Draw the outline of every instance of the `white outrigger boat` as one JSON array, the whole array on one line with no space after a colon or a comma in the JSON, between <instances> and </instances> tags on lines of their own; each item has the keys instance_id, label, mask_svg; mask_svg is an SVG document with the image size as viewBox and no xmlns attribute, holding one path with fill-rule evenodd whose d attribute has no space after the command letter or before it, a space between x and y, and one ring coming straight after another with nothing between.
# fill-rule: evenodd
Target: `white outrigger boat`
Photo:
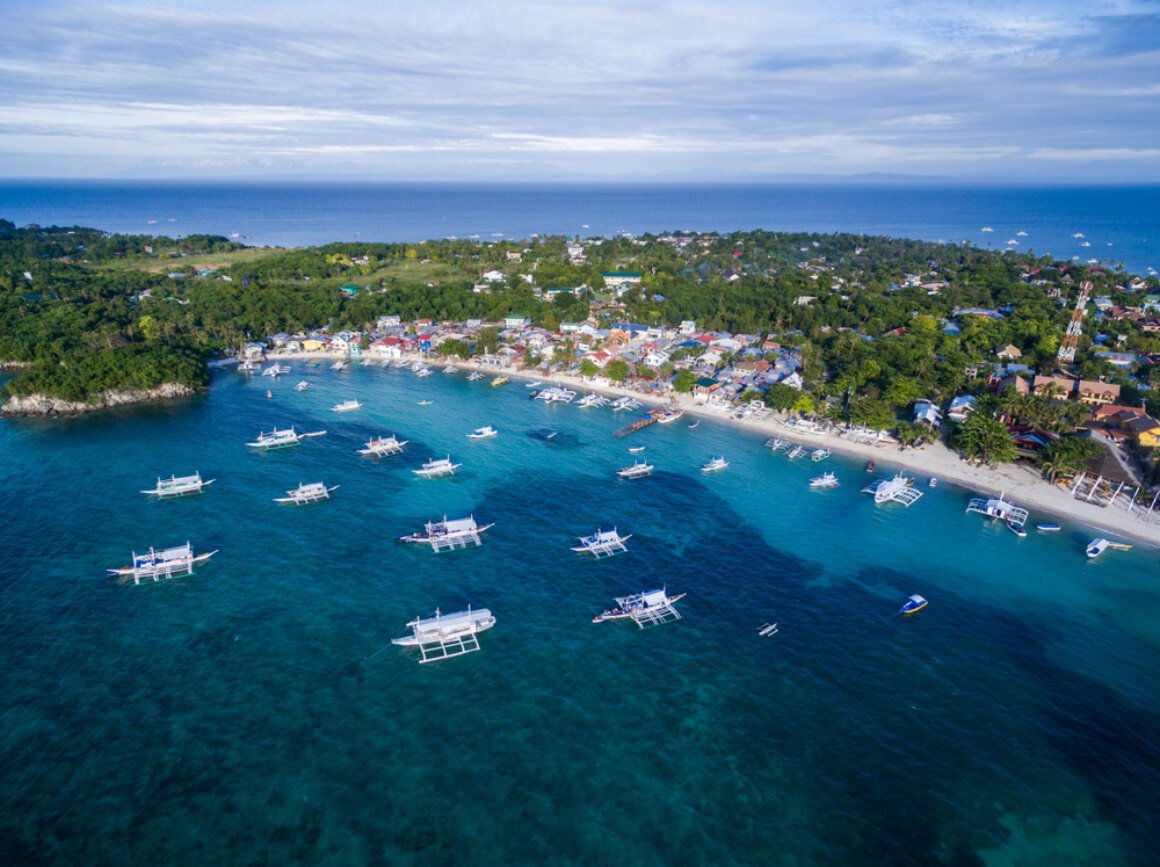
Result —
<instances>
[{"instance_id":1,"label":"white outrigger boat","mask_svg":"<svg viewBox=\"0 0 1160 867\"><path fill-rule=\"evenodd\" d=\"M458 367L453 364L448 364L443 367L442 372L445 374L453 374L458 372Z\"/></svg>"},{"instance_id":2,"label":"white outrigger boat","mask_svg":"<svg viewBox=\"0 0 1160 867\"><path fill-rule=\"evenodd\" d=\"M339 487L338 485L328 487L322 482L315 483L302 483L295 489L288 491L285 497L275 498L274 502L283 503L291 503L299 505L317 502L329 498L331 493Z\"/></svg>"},{"instance_id":3,"label":"white outrigger boat","mask_svg":"<svg viewBox=\"0 0 1160 867\"><path fill-rule=\"evenodd\" d=\"M476 429L466 435L468 438L475 439L484 439L494 437L498 435L498 431L493 428L495 427L488 425Z\"/></svg>"},{"instance_id":4,"label":"white outrigger boat","mask_svg":"<svg viewBox=\"0 0 1160 867\"><path fill-rule=\"evenodd\" d=\"M1029 511L1005 500L1002 492L998 498L973 498L969 502L965 512L981 514L992 519L1005 521L1013 530L1021 530L1029 516Z\"/></svg>"},{"instance_id":5,"label":"white outrigger boat","mask_svg":"<svg viewBox=\"0 0 1160 867\"><path fill-rule=\"evenodd\" d=\"M805 454L806 450L802 445L796 445L786 453L786 457L791 460L797 459L798 458Z\"/></svg>"},{"instance_id":6,"label":"white outrigger boat","mask_svg":"<svg viewBox=\"0 0 1160 867\"><path fill-rule=\"evenodd\" d=\"M816 489L828 489L838 487L840 483L837 479L835 473L831 472L825 472L822 476L816 477L810 480L810 487Z\"/></svg>"},{"instance_id":7,"label":"white outrigger boat","mask_svg":"<svg viewBox=\"0 0 1160 867\"><path fill-rule=\"evenodd\" d=\"M436 478L444 476L454 475L455 471L463 464L459 463L453 463L449 456L442 459L432 458L423 464L422 468L411 471L415 474L426 478Z\"/></svg>"},{"instance_id":8,"label":"white outrigger boat","mask_svg":"<svg viewBox=\"0 0 1160 867\"><path fill-rule=\"evenodd\" d=\"M701 467L701 471L708 473L722 470L728 467L729 465L728 461L722 456L713 458Z\"/></svg>"},{"instance_id":9,"label":"white outrigger boat","mask_svg":"<svg viewBox=\"0 0 1160 867\"><path fill-rule=\"evenodd\" d=\"M765 446L776 452L787 449L790 445L790 442L779 436L775 436L770 438L765 442Z\"/></svg>"},{"instance_id":10,"label":"white outrigger boat","mask_svg":"<svg viewBox=\"0 0 1160 867\"><path fill-rule=\"evenodd\" d=\"M453 657L480 650L477 634L493 627L497 621L488 609L470 609L443 616L437 607L433 617L416 619L405 624L413 631L410 635L392 639L392 644L419 648L421 664Z\"/></svg>"},{"instance_id":11,"label":"white outrigger boat","mask_svg":"<svg viewBox=\"0 0 1160 867\"><path fill-rule=\"evenodd\" d=\"M312 385L307 381L303 380L296 384L295 389L298 392L302 392L308 390Z\"/></svg>"},{"instance_id":12,"label":"white outrigger boat","mask_svg":"<svg viewBox=\"0 0 1160 867\"><path fill-rule=\"evenodd\" d=\"M326 430L299 434L292 427L287 429L275 429L269 433L261 432L256 440L245 444L250 447L268 450L298 445L303 439L326 435Z\"/></svg>"},{"instance_id":13,"label":"white outrigger boat","mask_svg":"<svg viewBox=\"0 0 1160 867\"><path fill-rule=\"evenodd\" d=\"M596 393L589 393L579 400L577 404L580 407L585 408L594 406L599 407L607 406L610 402L609 399Z\"/></svg>"},{"instance_id":14,"label":"white outrigger boat","mask_svg":"<svg viewBox=\"0 0 1160 867\"><path fill-rule=\"evenodd\" d=\"M405 543L427 544L437 553L446 550L465 548L471 544L479 547L482 543L480 535L495 524L478 525L473 515L466 518L449 520L445 515L441 521L427 522L422 531L400 537L399 541Z\"/></svg>"},{"instance_id":15,"label":"white outrigger boat","mask_svg":"<svg viewBox=\"0 0 1160 867\"><path fill-rule=\"evenodd\" d=\"M617 471L617 475L622 478L629 479L634 479L648 476L652 473L654 466L643 461L637 460L631 466L623 468Z\"/></svg>"},{"instance_id":16,"label":"white outrigger boat","mask_svg":"<svg viewBox=\"0 0 1160 867\"><path fill-rule=\"evenodd\" d=\"M203 480L199 472L192 475L182 477L172 476L168 479L158 477L155 489L140 491L144 494L156 496L161 499L201 493L205 487L213 483L216 479Z\"/></svg>"},{"instance_id":17,"label":"white outrigger boat","mask_svg":"<svg viewBox=\"0 0 1160 867\"><path fill-rule=\"evenodd\" d=\"M195 564L206 561L215 554L217 550L199 555L194 554L191 545L187 541L186 545L159 550L150 547L147 553L139 555L133 552L131 565L107 570L110 574L122 577L132 577L134 584L140 584L143 578L155 581L172 578L181 575L191 575Z\"/></svg>"},{"instance_id":18,"label":"white outrigger boat","mask_svg":"<svg viewBox=\"0 0 1160 867\"><path fill-rule=\"evenodd\" d=\"M345 370L350 368L350 363L344 360L339 360L334 362L331 366L331 370Z\"/></svg>"},{"instance_id":19,"label":"white outrigger boat","mask_svg":"<svg viewBox=\"0 0 1160 867\"><path fill-rule=\"evenodd\" d=\"M342 401L331 408L335 412L350 412L360 409L363 405L356 399Z\"/></svg>"},{"instance_id":20,"label":"white outrigger boat","mask_svg":"<svg viewBox=\"0 0 1160 867\"><path fill-rule=\"evenodd\" d=\"M289 365L282 365L275 363L262 371L261 375L264 377L277 377L289 373L291 369Z\"/></svg>"},{"instance_id":21,"label":"white outrigger boat","mask_svg":"<svg viewBox=\"0 0 1160 867\"><path fill-rule=\"evenodd\" d=\"M388 437L378 437L368 441L365 448L358 450L358 454L376 456L387 456L401 453L409 441L399 441L394 434Z\"/></svg>"},{"instance_id":22,"label":"white outrigger boat","mask_svg":"<svg viewBox=\"0 0 1160 867\"><path fill-rule=\"evenodd\" d=\"M575 391L559 386L550 386L535 393L534 399L551 403L557 402L570 403L575 399L576 395Z\"/></svg>"},{"instance_id":23,"label":"white outrigger boat","mask_svg":"<svg viewBox=\"0 0 1160 867\"><path fill-rule=\"evenodd\" d=\"M620 535L615 527L612 531L604 531L599 529L594 533L588 536L579 538L580 545L570 548L576 553L591 554L596 558L613 555L627 550L625 543L633 534Z\"/></svg>"},{"instance_id":24,"label":"white outrigger boat","mask_svg":"<svg viewBox=\"0 0 1160 867\"><path fill-rule=\"evenodd\" d=\"M470 381L479 381L485 378L485 374L480 371L473 371L468 375L467 379Z\"/></svg>"},{"instance_id":25,"label":"white outrigger boat","mask_svg":"<svg viewBox=\"0 0 1160 867\"><path fill-rule=\"evenodd\" d=\"M685 597L685 592L669 598L666 589L662 589L643 592L629 596L616 598L617 607L603 612L592 619L594 623L620 619L632 619L641 629L680 619L681 615L674 606L676 602Z\"/></svg>"},{"instance_id":26,"label":"white outrigger boat","mask_svg":"<svg viewBox=\"0 0 1160 867\"><path fill-rule=\"evenodd\" d=\"M864 488L862 492L873 494L875 503L880 504L891 502L898 502L907 507L911 505L923 496L923 492L913 487L913 480L900 471L893 478L876 480Z\"/></svg>"}]
</instances>

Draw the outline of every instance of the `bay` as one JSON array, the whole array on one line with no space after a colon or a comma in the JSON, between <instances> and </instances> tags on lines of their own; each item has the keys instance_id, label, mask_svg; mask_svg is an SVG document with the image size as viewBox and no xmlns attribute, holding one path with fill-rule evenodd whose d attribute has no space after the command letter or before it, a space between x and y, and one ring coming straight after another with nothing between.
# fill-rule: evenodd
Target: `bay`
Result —
<instances>
[{"instance_id":1,"label":"bay","mask_svg":"<svg viewBox=\"0 0 1160 867\"><path fill-rule=\"evenodd\" d=\"M72 420L9 420L0 429L0 681L5 699L0 726L0 852L7 863L525 863L533 861L592 863L1147 863L1160 830L1158 555L1142 546L1087 561L1083 526L1023 538L963 513L971 492L940 484L909 509L878 507L858 490L870 479L859 462L831 459L843 486L823 493L807 489L819 467L770 454L757 435L713 421L652 427L624 441L613 437L625 414L529 401L526 388L366 367L339 372L300 363L278 382L219 372L208 394L160 408L123 409ZM415 615L486 605L498 618L475 655L427 666L390 642ZM192 576L145 586L121 586L104 574L137 550L186 542L219 553ZM613 597L661 585L686 596L680 621L651 629L590 621ZM394 541L442 515L496 522L481 548L438 555ZM157 503L138 493L159 477L196 471L219 480L199 497ZM597 562L572 554L575 537L613 526L632 534L628 553ZM258 455L244 446L259 431L289 424L328 433L293 449ZM328 502L305 507L275 505L274 496L313 480L342 485ZM369 437L394 432L411 443L399 458L369 460L354 453ZM464 465L454 479L424 480L410 472L428 458L448 454ZM616 478L638 444L657 472L636 482ZM897 607L912 592L931 600L921 615L900 620ZM707 476L698 469L713 454L729 458L729 469ZM329 407L351 397L365 404L356 414L334 414ZM472 442L465 434L491 423L497 438ZM780 624L772 639L757 636L765 622Z\"/></svg>"}]
</instances>

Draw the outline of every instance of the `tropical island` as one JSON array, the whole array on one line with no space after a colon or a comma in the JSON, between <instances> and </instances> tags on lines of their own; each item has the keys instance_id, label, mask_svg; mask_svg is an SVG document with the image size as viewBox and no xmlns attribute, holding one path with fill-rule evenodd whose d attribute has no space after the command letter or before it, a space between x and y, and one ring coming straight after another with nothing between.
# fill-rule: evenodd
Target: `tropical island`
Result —
<instances>
[{"instance_id":1,"label":"tropical island","mask_svg":"<svg viewBox=\"0 0 1160 867\"><path fill-rule=\"evenodd\" d=\"M441 240L415 244L337 244L305 249L251 248L219 236L164 237L110 234L91 228L23 227L0 220L0 358L10 369L5 414L66 414L123 403L188 395L209 385L209 363L253 363L271 353L320 353L387 360L414 353L631 387L658 395L685 395L742 419L776 412L850 430L865 440L917 448L944 435L966 458L988 465L1029 457L1052 481L1107 463L1107 444L1122 443L1139 462L1134 472L1147 484L1158 477L1153 455L1160 432L1160 280L1127 274L1121 266L1058 261L1025 253L859 235L751 231L581 238L535 237L528 241Z\"/></svg>"}]
</instances>

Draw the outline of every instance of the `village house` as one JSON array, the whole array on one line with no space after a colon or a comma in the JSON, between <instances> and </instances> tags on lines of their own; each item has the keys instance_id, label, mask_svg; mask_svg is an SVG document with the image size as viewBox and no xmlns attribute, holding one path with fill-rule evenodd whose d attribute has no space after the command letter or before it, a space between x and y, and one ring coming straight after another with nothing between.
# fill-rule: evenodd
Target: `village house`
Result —
<instances>
[{"instance_id":1,"label":"village house","mask_svg":"<svg viewBox=\"0 0 1160 867\"><path fill-rule=\"evenodd\" d=\"M948 408L947 414L947 418L956 423L961 423L973 410L977 401L976 397L972 395L961 395L953 398Z\"/></svg>"},{"instance_id":2,"label":"village house","mask_svg":"<svg viewBox=\"0 0 1160 867\"><path fill-rule=\"evenodd\" d=\"M942 413L938 406L932 401L928 399L921 399L915 402L913 421L917 424L924 424L936 430L942 425Z\"/></svg>"}]
</instances>

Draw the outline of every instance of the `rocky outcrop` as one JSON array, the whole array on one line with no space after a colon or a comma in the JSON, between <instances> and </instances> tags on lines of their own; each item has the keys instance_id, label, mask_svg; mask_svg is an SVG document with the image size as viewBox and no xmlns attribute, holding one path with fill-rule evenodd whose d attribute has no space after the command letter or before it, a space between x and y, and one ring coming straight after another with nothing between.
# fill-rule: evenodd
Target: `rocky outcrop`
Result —
<instances>
[{"instance_id":1,"label":"rocky outcrop","mask_svg":"<svg viewBox=\"0 0 1160 867\"><path fill-rule=\"evenodd\" d=\"M74 415L112 407L184 397L194 394L195 390L187 386L175 383L164 383L154 388L143 389L115 390L104 392L87 402L70 401L43 394L10 397L0 409L1 414L13 416L31 416Z\"/></svg>"}]
</instances>

